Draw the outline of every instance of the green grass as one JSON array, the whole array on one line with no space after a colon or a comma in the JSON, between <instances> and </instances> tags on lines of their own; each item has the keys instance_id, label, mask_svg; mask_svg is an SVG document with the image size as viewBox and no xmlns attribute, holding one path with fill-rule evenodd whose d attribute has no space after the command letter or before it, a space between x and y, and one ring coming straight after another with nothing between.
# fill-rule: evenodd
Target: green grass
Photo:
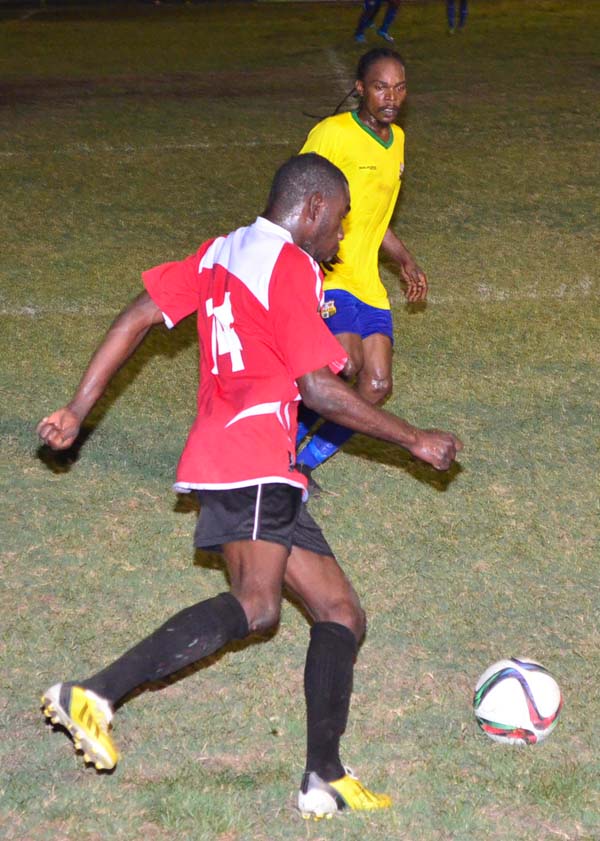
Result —
<instances>
[{"instance_id":1,"label":"green grass","mask_svg":"<svg viewBox=\"0 0 600 841\"><path fill-rule=\"evenodd\" d=\"M409 98L402 120L407 136L407 166L395 226L430 274L430 303L413 311L404 305L391 265L383 264L396 321L395 390L389 407L421 425L451 428L466 440L460 467L444 480L388 446L357 437L321 471L328 494L312 506L369 613L369 633L358 662L351 719L343 755L374 788L391 792L396 806L388 814L345 816L328 824L304 824L292 808L303 760L304 714L301 690L307 623L290 603L274 638L232 649L180 682L135 698L117 714L115 735L124 757L113 776L84 769L63 736L43 726L37 696L53 681L94 671L181 607L224 589L219 564L191 550L195 508L170 492L175 463L194 409L197 355L192 324L154 333L116 380L94 416L75 462L39 452L33 428L40 417L69 397L90 354L118 309L139 290L141 269L191 253L204 238L247 222L261 210L275 165L297 150L312 123L301 111L327 114L351 86L358 53L349 37L359 8L352 4L129 5L3 12L0 19L1 325L2 636L0 828L5 839L212 841L361 839L530 841L600 839L599 716L598 447L597 125L599 8L593 0L479 0L461 37L447 38L442 3L403 4L395 29L408 66ZM536 657L551 669L562 686L566 705L556 732L540 747L518 750L494 744L477 731L470 705L475 679L493 660L512 655Z\"/></svg>"}]
</instances>

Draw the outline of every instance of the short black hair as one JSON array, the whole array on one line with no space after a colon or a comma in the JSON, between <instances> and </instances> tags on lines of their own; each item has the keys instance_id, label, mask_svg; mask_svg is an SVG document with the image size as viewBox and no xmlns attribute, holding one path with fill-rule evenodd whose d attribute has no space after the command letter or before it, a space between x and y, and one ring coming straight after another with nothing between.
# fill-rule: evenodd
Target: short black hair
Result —
<instances>
[{"instance_id":1,"label":"short black hair","mask_svg":"<svg viewBox=\"0 0 600 841\"><path fill-rule=\"evenodd\" d=\"M397 62L403 68L405 68L405 62L399 53L393 49L383 48L373 48L361 56L358 63L356 73L356 79L364 82L366 76L371 66L381 60L386 59L391 59Z\"/></svg>"},{"instance_id":2,"label":"short black hair","mask_svg":"<svg viewBox=\"0 0 600 841\"><path fill-rule=\"evenodd\" d=\"M348 186L347 179L341 170L324 157L313 152L293 156L281 165L275 174L268 197L266 211L270 211L276 207L279 211L292 209L309 196L317 192L321 193L325 197L330 197L342 188Z\"/></svg>"}]
</instances>

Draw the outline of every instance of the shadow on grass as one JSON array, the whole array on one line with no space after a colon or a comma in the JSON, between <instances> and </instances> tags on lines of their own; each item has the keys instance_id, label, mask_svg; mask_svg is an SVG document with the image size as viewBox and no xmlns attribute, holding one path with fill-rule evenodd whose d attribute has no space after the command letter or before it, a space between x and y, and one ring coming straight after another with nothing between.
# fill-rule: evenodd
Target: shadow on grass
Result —
<instances>
[{"instance_id":1,"label":"shadow on grass","mask_svg":"<svg viewBox=\"0 0 600 841\"><path fill-rule=\"evenodd\" d=\"M93 437L96 430L117 399L121 397L140 375L148 363L157 356L175 357L192 344L198 343L194 319L189 319L178 328L177 334L170 334L166 327L161 326L151 331L145 341L137 350L134 355L114 377L105 393L87 417L74 444L68 449L57 451L46 445L39 445L36 456L55 474L67 473L73 464L77 462L81 452L89 438Z\"/></svg>"},{"instance_id":2,"label":"shadow on grass","mask_svg":"<svg viewBox=\"0 0 600 841\"><path fill-rule=\"evenodd\" d=\"M427 464L416 459L404 449L357 434L344 446L344 451L363 460L399 469L418 481L440 492L445 492L464 469L459 462L453 463L447 471L439 471Z\"/></svg>"},{"instance_id":3,"label":"shadow on grass","mask_svg":"<svg viewBox=\"0 0 600 841\"><path fill-rule=\"evenodd\" d=\"M53 450L50 446L43 444L38 447L37 452L37 457L52 473L57 474L68 473L72 465L78 461L81 449L83 448L89 437L93 435L95 427L93 426L83 425L75 442L70 448L63 450Z\"/></svg>"},{"instance_id":4,"label":"shadow on grass","mask_svg":"<svg viewBox=\"0 0 600 841\"><path fill-rule=\"evenodd\" d=\"M242 640L234 641L227 644L213 654L205 657L195 663L189 665L164 679L147 683L137 688L123 699L116 707L119 708L130 700L143 694L147 691L156 692L181 681L190 676L213 666L228 654L241 651L251 646L267 643L278 633L278 625L264 633L255 633ZM194 566L210 570L222 570L224 577L227 590L229 583L227 572L223 557L218 553L196 549L194 553ZM183 513L188 513L199 508L195 494L179 494L173 510Z\"/></svg>"},{"instance_id":5,"label":"shadow on grass","mask_svg":"<svg viewBox=\"0 0 600 841\"><path fill-rule=\"evenodd\" d=\"M73 736L67 728L59 722L54 723L49 718L45 718L45 726L50 728L54 733L65 736L70 740L77 755L83 759L86 770L93 770L95 775L104 776L109 776L113 775L116 769L116 765L111 768L96 768L94 764L91 760L85 758L83 749L75 747Z\"/></svg>"},{"instance_id":6,"label":"shadow on grass","mask_svg":"<svg viewBox=\"0 0 600 841\"><path fill-rule=\"evenodd\" d=\"M211 667L217 663L225 656L231 653L242 651L251 646L262 645L269 642L278 634L279 624L263 633L252 634L242 640L230 642L216 652L186 667L162 680L147 683L139 687L120 702L117 708L148 691L155 692L177 683L188 677ZM223 571L225 582L229 587L226 565L221 554L214 552L208 552L196 549L194 557L194 565L206 569ZM296 599L294 595L284 590L283 597L302 615L309 625L313 621L300 601ZM192 505L184 510L189 511Z\"/></svg>"}]
</instances>

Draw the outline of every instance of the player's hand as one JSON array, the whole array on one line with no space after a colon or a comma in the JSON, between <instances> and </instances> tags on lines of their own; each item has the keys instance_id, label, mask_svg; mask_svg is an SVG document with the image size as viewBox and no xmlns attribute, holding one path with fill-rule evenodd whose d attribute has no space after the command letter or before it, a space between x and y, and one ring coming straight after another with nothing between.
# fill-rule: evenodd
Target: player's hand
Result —
<instances>
[{"instance_id":1,"label":"player's hand","mask_svg":"<svg viewBox=\"0 0 600 841\"><path fill-rule=\"evenodd\" d=\"M419 430L416 443L410 450L411 454L441 471L447 470L455 460L457 453L463 449L463 444L454 434L437 430Z\"/></svg>"},{"instance_id":2,"label":"player's hand","mask_svg":"<svg viewBox=\"0 0 600 841\"><path fill-rule=\"evenodd\" d=\"M414 260L411 256L407 256L400 265L401 276L406 286L405 292L405 296L409 303L418 303L426 300L428 289L428 285L427 276Z\"/></svg>"},{"instance_id":3,"label":"player's hand","mask_svg":"<svg viewBox=\"0 0 600 841\"><path fill-rule=\"evenodd\" d=\"M52 449L59 450L66 449L71 446L77 437L81 424L81 420L72 410L67 407L63 407L50 415L42 419L37 426L36 431L43 443L49 445Z\"/></svg>"}]
</instances>

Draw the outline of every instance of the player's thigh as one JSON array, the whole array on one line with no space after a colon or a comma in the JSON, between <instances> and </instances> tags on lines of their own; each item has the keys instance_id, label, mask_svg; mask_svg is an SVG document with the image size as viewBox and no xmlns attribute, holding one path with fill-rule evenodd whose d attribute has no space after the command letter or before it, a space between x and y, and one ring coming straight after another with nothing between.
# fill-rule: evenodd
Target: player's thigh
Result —
<instances>
[{"instance_id":1,"label":"player's thigh","mask_svg":"<svg viewBox=\"0 0 600 841\"><path fill-rule=\"evenodd\" d=\"M349 628L359 642L362 638L365 630L365 617L358 596L349 580L337 562L334 556L318 554L310 550L294 546L289 556L284 579L285 587L299 600L313 620L317 622L336 622Z\"/></svg>"},{"instance_id":2,"label":"player's thigh","mask_svg":"<svg viewBox=\"0 0 600 841\"><path fill-rule=\"evenodd\" d=\"M359 334L344 332L345 333L334 334L336 338L344 348L349 357L349 361L344 370L343 375L348 379L352 379L359 374L364 364L363 341Z\"/></svg>"},{"instance_id":3,"label":"player's thigh","mask_svg":"<svg viewBox=\"0 0 600 841\"><path fill-rule=\"evenodd\" d=\"M296 524L303 506L301 489L281 483L228 489L199 491L200 512L196 527L194 542L196 547L211 551L222 551L228 570L231 591L241 604L246 614L251 630L263 630L277 623L279 617L283 579L286 561L292 546Z\"/></svg>"},{"instance_id":4,"label":"player's thigh","mask_svg":"<svg viewBox=\"0 0 600 841\"><path fill-rule=\"evenodd\" d=\"M289 551L284 545L264 540L241 540L228 543L223 545L223 552L232 591L236 597L257 592L277 592L281 590Z\"/></svg>"},{"instance_id":5,"label":"player's thigh","mask_svg":"<svg viewBox=\"0 0 600 841\"><path fill-rule=\"evenodd\" d=\"M392 342L389 336L375 332L362 340L363 352L363 364L358 377L358 387L359 393L371 402L379 402L391 393L393 382L392 368L393 348Z\"/></svg>"},{"instance_id":6,"label":"player's thigh","mask_svg":"<svg viewBox=\"0 0 600 841\"><path fill-rule=\"evenodd\" d=\"M240 540L223 544L223 553L230 583L230 591L238 599L245 612L251 631L264 630L276 624L279 618L282 590L286 566L289 554L288 548L278 543L262 540Z\"/></svg>"}]
</instances>

